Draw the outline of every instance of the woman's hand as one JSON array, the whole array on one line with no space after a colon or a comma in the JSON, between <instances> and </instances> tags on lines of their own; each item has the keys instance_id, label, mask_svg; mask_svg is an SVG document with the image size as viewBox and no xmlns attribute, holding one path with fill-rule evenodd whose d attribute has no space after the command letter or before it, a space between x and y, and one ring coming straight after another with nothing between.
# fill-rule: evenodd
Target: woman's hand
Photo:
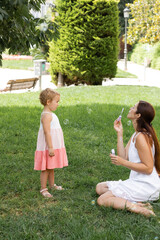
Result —
<instances>
[{"instance_id":1,"label":"woman's hand","mask_svg":"<svg viewBox=\"0 0 160 240\"><path fill-rule=\"evenodd\" d=\"M122 165L122 164L125 160L122 158L116 155L110 154L111 162L116 165Z\"/></svg>"},{"instance_id":2,"label":"woman's hand","mask_svg":"<svg viewBox=\"0 0 160 240\"><path fill-rule=\"evenodd\" d=\"M117 120L115 120L114 123L114 128L117 133L122 133L123 131L123 127L120 119L119 121Z\"/></svg>"},{"instance_id":3,"label":"woman's hand","mask_svg":"<svg viewBox=\"0 0 160 240\"><path fill-rule=\"evenodd\" d=\"M55 156L54 151L54 149L53 148L49 148L49 155L50 157Z\"/></svg>"}]
</instances>

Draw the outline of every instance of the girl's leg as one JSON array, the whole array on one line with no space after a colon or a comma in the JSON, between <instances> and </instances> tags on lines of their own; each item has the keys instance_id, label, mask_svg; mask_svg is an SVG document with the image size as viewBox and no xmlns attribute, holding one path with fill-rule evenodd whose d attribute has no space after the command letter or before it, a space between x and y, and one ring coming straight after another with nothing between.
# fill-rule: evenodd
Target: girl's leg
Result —
<instances>
[{"instance_id":1,"label":"girl's leg","mask_svg":"<svg viewBox=\"0 0 160 240\"><path fill-rule=\"evenodd\" d=\"M47 170L43 171L41 171L40 180L41 184L41 188L40 192L44 197L49 198L53 196L49 193L47 187L46 189L48 177L49 175L49 171Z\"/></svg>"},{"instance_id":2,"label":"girl's leg","mask_svg":"<svg viewBox=\"0 0 160 240\"><path fill-rule=\"evenodd\" d=\"M101 195L109 191L108 187L107 186L106 182L100 182L102 183L98 183L96 186L96 191L98 195Z\"/></svg>"},{"instance_id":3,"label":"girl's leg","mask_svg":"<svg viewBox=\"0 0 160 240\"><path fill-rule=\"evenodd\" d=\"M47 184L48 177L49 173L48 170L44 170L46 171L41 171L40 179L41 185L41 190L46 188Z\"/></svg>"},{"instance_id":4,"label":"girl's leg","mask_svg":"<svg viewBox=\"0 0 160 240\"><path fill-rule=\"evenodd\" d=\"M49 185L51 189L54 185L54 169L50 169L49 172L49 177L48 175L49 183Z\"/></svg>"},{"instance_id":5,"label":"girl's leg","mask_svg":"<svg viewBox=\"0 0 160 240\"><path fill-rule=\"evenodd\" d=\"M65 190L61 187L63 186L58 186L55 184L54 183L54 169L50 169L49 172L49 184L50 188L57 190Z\"/></svg>"},{"instance_id":6,"label":"girl's leg","mask_svg":"<svg viewBox=\"0 0 160 240\"><path fill-rule=\"evenodd\" d=\"M58 186L55 184L54 183L54 169L50 169L49 172L48 181L49 179L49 184L50 188L57 190L63 190L65 189L61 187L63 186Z\"/></svg>"},{"instance_id":7,"label":"girl's leg","mask_svg":"<svg viewBox=\"0 0 160 240\"><path fill-rule=\"evenodd\" d=\"M141 214L145 216L151 216L151 215L155 216L154 212L151 210L146 208L146 207L138 205L140 204L133 203L125 199L119 197L115 197L112 193L113 192L109 191L100 196L97 200L98 205L108 207L112 207L116 209L127 209L127 210L132 212Z\"/></svg>"}]
</instances>

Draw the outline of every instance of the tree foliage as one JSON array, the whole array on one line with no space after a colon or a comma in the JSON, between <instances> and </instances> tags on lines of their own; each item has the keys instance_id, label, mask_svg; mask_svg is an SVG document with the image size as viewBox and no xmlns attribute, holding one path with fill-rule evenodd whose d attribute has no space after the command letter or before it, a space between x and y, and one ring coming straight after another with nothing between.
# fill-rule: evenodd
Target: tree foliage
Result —
<instances>
[{"instance_id":1,"label":"tree foliage","mask_svg":"<svg viewBox=\"0 0 160 240\"><path fill-rule=\"evenodd\" d=\"M152 44L157 42L160 41L160 1L158 0L135 0L132 4L128 4L129 9L130 7L132 17L129 21L128 36L128 43L131 44L135 44L136 42L147 43Z\"/></svg>"},{"instance_id":2,"label":"tree foliage","mask_svg":"<svg viewBox=\"0 0 160 240\"><path fill-rule=\"evenodd\" d=\"M9 49L9 53L24 52L22 53L27 52L31 45L36 44L41 41L41 37L36 28L37 24L37 19L34 19L34 18L30 11L32 9L38 11L41 3L45 2L45 0L0 0L0 59L2 54L2 53L6 48Z\"/></svg>"},{"instance_id":3,"label":"tree foliage","mask_svg":"<svg viewBox=\"0 0 160 240\"><path fill-rule=\"evenodd\" d=\"M108 77L110 78L114 77L116 73L118 54L118 37L119 33L118 18L118 0L65 0L67 1L59 0L56 1L56 6L59 16L55 18L59 25L59 40L53 40L50 44L50 53L49 60L51 63L51 72L54 82L57 83L57 74L59 73L63 74L65 83L67 84L84 82L88 84L101 84L104 77Z\"/></svg>"}]
</instances>

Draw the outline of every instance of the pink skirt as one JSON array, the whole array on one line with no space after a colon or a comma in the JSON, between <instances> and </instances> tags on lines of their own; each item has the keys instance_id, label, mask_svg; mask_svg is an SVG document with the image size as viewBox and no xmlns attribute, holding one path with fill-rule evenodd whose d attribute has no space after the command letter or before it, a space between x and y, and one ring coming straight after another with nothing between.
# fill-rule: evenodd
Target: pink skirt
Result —
<instances>
[{"instance_id":1,"label":"pink skirt","mask_svg":"<svg viewBox=\"0 0 160 240\"><path fill-rule=\"evenodd\" d=\"M34 170L39 170L43 171L47 169L62 168L66 166L68 166L68 161L66 152L65 148L60 148L62 149L54 149L55 156L51 157L50 158L48 150L42 151L36 151L35 153L34 166Z\"/></svg>"}]
</instances>

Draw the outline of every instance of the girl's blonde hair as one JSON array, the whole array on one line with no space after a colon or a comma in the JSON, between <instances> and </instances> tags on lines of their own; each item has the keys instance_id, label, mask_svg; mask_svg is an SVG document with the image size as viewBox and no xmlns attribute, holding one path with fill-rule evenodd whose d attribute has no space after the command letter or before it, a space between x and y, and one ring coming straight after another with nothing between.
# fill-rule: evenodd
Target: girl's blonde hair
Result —
<instances>
[{"instance_id":1,"label":"girl's blonde hair","mask_svg":"<svg viewBox=\"0 0 160 240\"><path fill-rule=\"evenodd\" d=\"M45 106L46 104L47 106L47 102L48 100L52 101L56 95L60 95L59 96L61 95L57 92L49 88L45 88L47 89L41 91L39 99L40 99L41 104Z\"/></svg>"}]
</instances>

